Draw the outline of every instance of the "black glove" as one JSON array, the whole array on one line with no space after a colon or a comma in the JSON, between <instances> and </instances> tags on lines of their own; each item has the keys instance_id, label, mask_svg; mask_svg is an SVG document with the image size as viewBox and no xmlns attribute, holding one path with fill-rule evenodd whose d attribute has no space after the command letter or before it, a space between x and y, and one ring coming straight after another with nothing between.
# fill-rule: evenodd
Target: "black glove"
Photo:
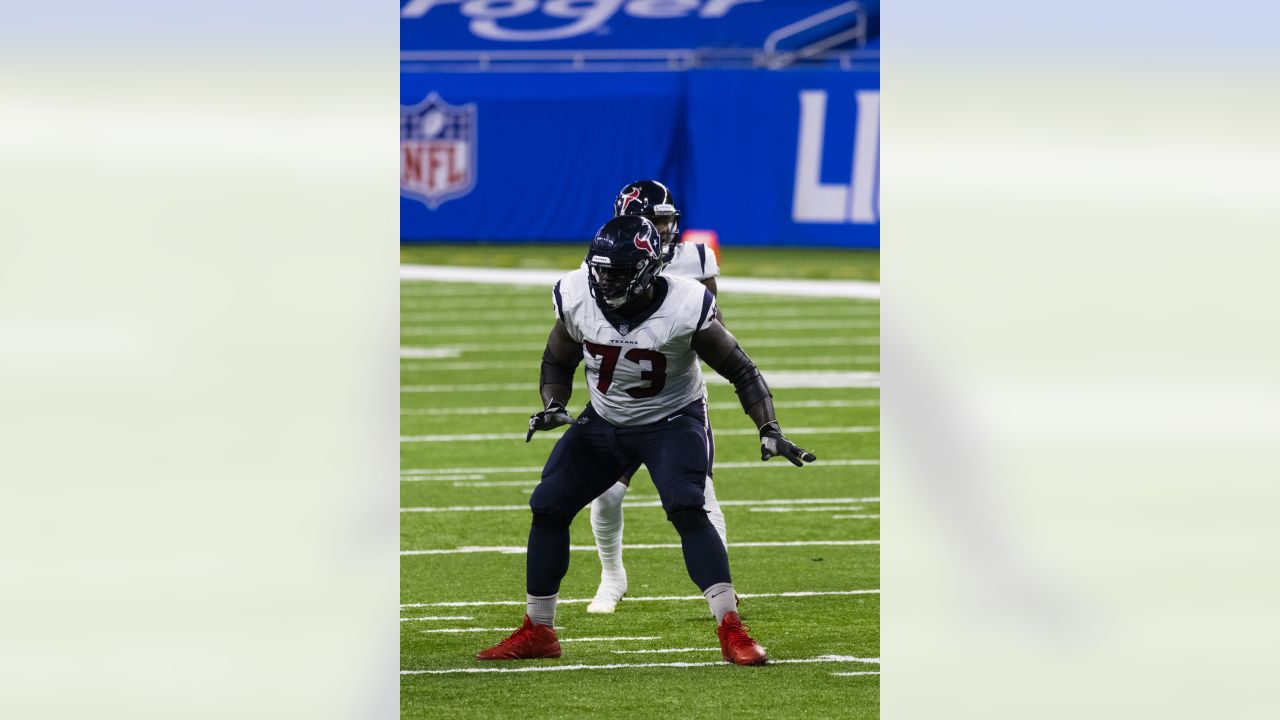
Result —
<instances>
[{"instance_id":1,"label":"black glove","mask_svg":"<svg viewBox=\"0 0 1280 720\"><path fill-rule=\"evenodd\" d=\"M544 410L531 415L529 421L529 429L526 438L526 442L530 441L535 431L542 430L548 430L571 423L575 420L567 411L564 405L554 400Z\"/></svg>"},{"instance_id":2,"label":"black glove","mask_svg":"<svg viewBox=\"0 0 1280 720\"><path fill-rule=\"evenodd\" d=\"M794 444L783 435L777 422L769 422L760 428L761 452L761 461L766 461L775 456L781 456L785 458L797 467L802 467L804 463L816 461L816 456Z\"/></svg>"}]
</instances>

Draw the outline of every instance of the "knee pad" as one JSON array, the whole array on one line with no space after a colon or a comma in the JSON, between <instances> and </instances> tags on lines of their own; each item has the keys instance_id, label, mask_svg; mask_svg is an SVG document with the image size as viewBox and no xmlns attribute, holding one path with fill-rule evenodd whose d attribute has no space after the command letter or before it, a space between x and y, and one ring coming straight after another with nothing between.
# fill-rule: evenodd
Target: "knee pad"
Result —
<instances>
[{"instance_id":1,"label":"knee pad","mask_svg":"<svg viewBox=\"0 0 1280 720\"><path fill-rule=\"evenodd\" d=\"M544 530L559 531L568 531L572 522L574 516L561 513L551 513L534 511L532 514L532 527Z\"/></svg>"},{"instance_id":2,"label":"knee pad","mask_svg":"<svg viewBox=\"0 0 1280 720\"><path fill-rule=\"evenodd\" d=\"M701 507L691 508L675 508L667 512L668 519L674 526L678 533L682 536L703 530L713 528L705 510Z\"/></svg>"}]
</instances>

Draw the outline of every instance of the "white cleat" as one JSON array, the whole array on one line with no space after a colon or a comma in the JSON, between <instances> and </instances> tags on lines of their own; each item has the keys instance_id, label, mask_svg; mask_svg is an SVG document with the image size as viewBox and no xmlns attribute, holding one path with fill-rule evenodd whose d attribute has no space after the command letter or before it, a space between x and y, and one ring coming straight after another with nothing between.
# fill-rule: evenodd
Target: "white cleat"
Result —
<instances>
[{"instance_id":1,"label":"white cleat","mask_svg":"<svg viewBox=\"0 0 1280 720\"><path fill-rule=\"evenodd\" d=\"M628 586L624 575L620 580L614 579L602 580L594 598L587 608L587 613L602 614L614 613L619 602L625 594Z\"/></svg>"}]
</instances>

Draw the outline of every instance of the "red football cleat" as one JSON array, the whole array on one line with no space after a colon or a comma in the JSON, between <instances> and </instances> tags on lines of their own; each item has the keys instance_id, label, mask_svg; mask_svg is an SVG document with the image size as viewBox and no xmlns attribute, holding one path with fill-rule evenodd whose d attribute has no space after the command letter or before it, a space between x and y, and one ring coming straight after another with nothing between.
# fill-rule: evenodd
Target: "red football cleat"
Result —
<instances>
[{"instance_id":1,"label":"red football cleat","mask_svg":"<svg viewBox=\"0 0 1280 720\"><path fill-rule=\"evenodd\" d=\"M743 665L761 665L766 663L767 657L764 649L749 636L747 632L748 628L742 625L739 615L735 612L730 612L724 616L720 625L717 630L720 641L723 659L727 662Z\"/></svg>"},{"instance_id":2,"label":"red football cleat","mask_svg":"<svg viewBox=\"0 0 1280 720\"><path fill-rule=\"evenodd\" d=\"M522 626L495 646L482 650L475 655L475 660L508 660L550 658L560 658L562 653L555 630L550 626L534 624L526 614Z\"/></svg>"}]
</instances>

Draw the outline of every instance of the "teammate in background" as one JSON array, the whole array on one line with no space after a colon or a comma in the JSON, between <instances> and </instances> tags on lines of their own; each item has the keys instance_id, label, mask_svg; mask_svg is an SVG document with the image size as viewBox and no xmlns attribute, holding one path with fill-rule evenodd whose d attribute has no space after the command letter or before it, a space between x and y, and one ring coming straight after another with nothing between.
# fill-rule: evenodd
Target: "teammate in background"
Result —
<instances>
[{"instance_id":1,"label":"teammate in background","mask_svg":"<svg viewBox=\"0 0 1280 720\"><path fill-rule=\"evenodd\" d=\"M685 244L680 241L679 230L680 212L668 188L655 180L641 180L627 185L616 196L613 208L614 216L641 216L653 222L661 240L660 254L664 262L663 277L681 277L701 282L713 296L717 293L716 278L719 268L715 255L700 244ZM590 520L601 565L601 578L596 594L586 610L591 613L613 613L628 588L627 575L622 562L622 543L624 522L622 504L633 474L638 470L640 462L625 469L617 482L592 502ZM727 544L726 522L716 498L712 481L713 472L709 470L705 490L706 510L723 543ZM723 316L716 307L717 317L723 323ZM708 427L709 443L715 444Z\"/></svg>"},{"instance_id":2,"label":"teammate in background","mask_svg":"<svg viewBox=\"0 0 1280 720\"><path fill-rule=\"evenodd\" d=\"M625 468L639 461L647 466L669 519L680 536L686 571L707 599L716 620L723 659L740 665L760 665L766 661L765 652L749 635L739 619L726 548L706 515L704 488L711 464L704 383L699 358L734 384L740 403L759 429L762 461L779 454L798 467L817 458L785 438L776 420L771 395L760 372L714 315L715 297L704 287L688 279L661 277L660 239L656 227L645 218L626 215L609 220L597 233L587 253L588 268L567 273L553 288L553 301L557 317L544 352L539 386L544 409L530 416L527 440L537 431L573 423L555 444L530 501L532 516L526 563L527 612L522 626L498 644L477 653L477 660L552 658L562 655L554 625L559 588L570 562L570 524L577 513L613 483ZM567 412L576 366L585 358L590 401L576 420Z\"/></svg>"}]
</instances>

